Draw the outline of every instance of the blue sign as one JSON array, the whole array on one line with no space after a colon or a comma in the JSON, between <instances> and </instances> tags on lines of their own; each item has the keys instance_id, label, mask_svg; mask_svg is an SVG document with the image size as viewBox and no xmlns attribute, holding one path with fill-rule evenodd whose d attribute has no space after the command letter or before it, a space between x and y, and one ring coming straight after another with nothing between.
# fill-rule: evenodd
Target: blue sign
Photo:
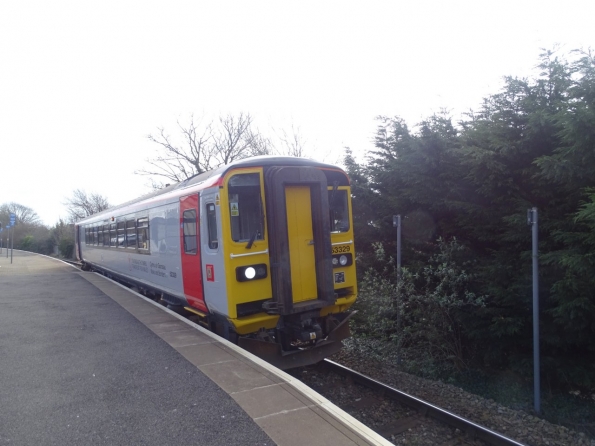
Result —
<instances>
[{"instance_id":1,"label":"blue sign","mask_svg":"<svg viewBox=\"0 0 595 446\"><path fill-rule=\"evenodd\" d=\"M16 215L13 213L11 213L10 216L10 224L13 225L14 225L14 224L16 220Z\"/></svg>"}]
</instances>

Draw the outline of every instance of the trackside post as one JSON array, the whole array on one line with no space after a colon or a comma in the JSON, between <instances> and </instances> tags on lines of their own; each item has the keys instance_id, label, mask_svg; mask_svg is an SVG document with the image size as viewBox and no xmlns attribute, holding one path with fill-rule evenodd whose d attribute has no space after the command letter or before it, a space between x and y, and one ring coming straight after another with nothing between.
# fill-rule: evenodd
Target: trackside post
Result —
<instances>
[{"instance_id":1,"label":"trackside post","mask_svg":"<svg viewBox=\"0 0 595 446\"><path fill-rule=\"evenodd\" d=\"M540 364L539 341L539 292L538 269L538 213L537 208L527 209L527 221L528 225L532 226L532 261L533 283L533 345L534 367L534 409L537 414L540 414Z\"/></svg>"},{"instance_id":2,"label":"trackside post","mask_svg":"<svg viewBox=\"0 0 595 446\"><path fill-rule=\"evenodd\" d=\"M401 279L401 214L396 214L398 215L393 215L393 227L396 227L397 231L397 296L396 295L397 303L397 332L399 336L397 346L397 362L399 365L401 361L400 356L401 335L400 326L400 317L401 319L400 310L400 290L399 290Z\"/></svg>"}]
</instances>

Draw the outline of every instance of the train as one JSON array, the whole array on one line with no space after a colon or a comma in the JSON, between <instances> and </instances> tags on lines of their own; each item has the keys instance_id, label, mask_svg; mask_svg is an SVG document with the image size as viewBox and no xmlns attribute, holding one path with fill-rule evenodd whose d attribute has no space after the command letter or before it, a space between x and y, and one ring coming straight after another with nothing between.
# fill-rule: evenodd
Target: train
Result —
<instances>
[{"instance_id":1,"label":"train","mask_svg":"<svg viewBox=\"0 0 595 446\"><path fill-rule=\"evenodd\" d=\"M84 270L96 271L131 287L282 369L286 369L315 363L339 351L345 338L350 337L349 320L355 312L351 309L357 297L357 287L350 184L347 174L339 167L303 158L272 156L259 156L236 161L87 217L75 223L75 252Z\"/></svg>"}]
</instances>

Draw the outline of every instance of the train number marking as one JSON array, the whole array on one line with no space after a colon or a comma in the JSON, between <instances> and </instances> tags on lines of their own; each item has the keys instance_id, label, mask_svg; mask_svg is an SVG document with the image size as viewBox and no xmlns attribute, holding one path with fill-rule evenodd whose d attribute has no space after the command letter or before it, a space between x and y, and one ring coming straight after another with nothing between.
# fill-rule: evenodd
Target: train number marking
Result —
<instances>
[{"instance_id":1,"label":"train number marking","mask_svg":"<svg viewBox=\"0 0 595 446\"><path fill-rule=\"evenodd\" d=\"M332 254L336 254L345 253L351 252L351 246L349 245L342 245L340 246L334 246L332 249Z\"/></svg>"}]
</instances>

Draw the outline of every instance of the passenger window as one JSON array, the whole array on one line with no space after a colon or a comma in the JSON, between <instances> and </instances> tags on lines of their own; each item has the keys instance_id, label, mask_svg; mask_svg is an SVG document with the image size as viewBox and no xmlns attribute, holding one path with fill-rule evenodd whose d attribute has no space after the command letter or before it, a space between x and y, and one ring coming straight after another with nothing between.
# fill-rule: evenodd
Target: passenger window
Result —
<instances>
[{"instance_id":1,"label":"passenger window","mask_svg":"<svg viewBox=\"0 0 595 446\"><path fill-rule=\"evenodd\" d=\"M196 210L192 209L193 210L187 210L183 212L183 232L184 252L187 254L197 254L197 239Z\"/></svg>"},{"instance_id":2,"label":"passenger window","mask_svg":"<svg viewBox=\"0 0 595 446\"><path fill-rule=\"evenodd\" d=\"M109 224L105 224L104 226L103 224L103 246L105 246L109 247L110 239L109 228Z\"/></svg>"},{"instance_id":3,"label":"passenger window","mask_svg":"<svg viewBox=\"0 0 595 446\"><path fill-rule=\"evenodd\" d=\"M126 221L126 246L129 248L136 248L136 232L135 221L136 220L132 219Z\"/></svg>"},{"instance_id":4,"label":"passenger window","mask_svg":"<svg viewBox=\"0 0 595 446\"><path fill-rule=\"evenodd\" d=\"M117 245L117 236L116 223L112 223L108 226L110 226L109 232L110 236L110 241L109 243L110 247L116 247Z\"/></svg>"},{"instance_id":5,"label":"passenger window","mask_svg":"<svg viewBox=\"0 0 595 446\"><path fill-rule=\"evenodd\" d=\"M126 246L126 234L125 221L121 221L117 223L117 247L122 248Z\"/></svg>"},{"instance_id":6,"label":"passenger window","mask_svg":"<svg viewBox=\"0 0 595 446\"><path fill-rule=\"evenodd\" d=\"M218 235L217 231L216 208L213 203L207 203L206 207L207 213L207 218L208 240L208 245L210 249L218 249Z\"/></svg>"},{"instance_id":7,"label":"passenger window","mask_svg":"<svg viewBox=\"0 0 595 446\"><path fill-rule=\"evenodd\" d=\"M149 220L146 216L145 218L139 218L137 221L137 238L138 248L142 250L149 250Z\"/></svg>"},{"instance_id":8,"label":"passenger window","mask_svg":"<svg viewBox=\"0 0 595 446\"><path fill-rule=\"evenodd\" d=\"M228 183L228 198L230 209L230 222L232 239L237 242L242 242L252 240L260 240L264 239L264 219L260 185L260 176L257 172L248 174L241 174L232 176Z\"/></svg>"},{"instance_id":9,"label":"passenger window","mask_svg":"<svg viewBox=\"0 0 595 446\"><path fill-rule=\"evenodd\" d=\"M100 246L103 246L103 226L100 226L97 228L98 232L98 243L96 243Z\"/></svg>"},{"instance_id":10,"label":"passenger window","mask_svg":"<svg viewBox=\"0 0 595 446\"><path fill-rule=\"evenodd\" d=\"M348 203L347 190L335 190L328 190L330 218L330 224L331 232L337 233L349 231L350 227L349 220Z\"/></svg>"}]
</instances>

